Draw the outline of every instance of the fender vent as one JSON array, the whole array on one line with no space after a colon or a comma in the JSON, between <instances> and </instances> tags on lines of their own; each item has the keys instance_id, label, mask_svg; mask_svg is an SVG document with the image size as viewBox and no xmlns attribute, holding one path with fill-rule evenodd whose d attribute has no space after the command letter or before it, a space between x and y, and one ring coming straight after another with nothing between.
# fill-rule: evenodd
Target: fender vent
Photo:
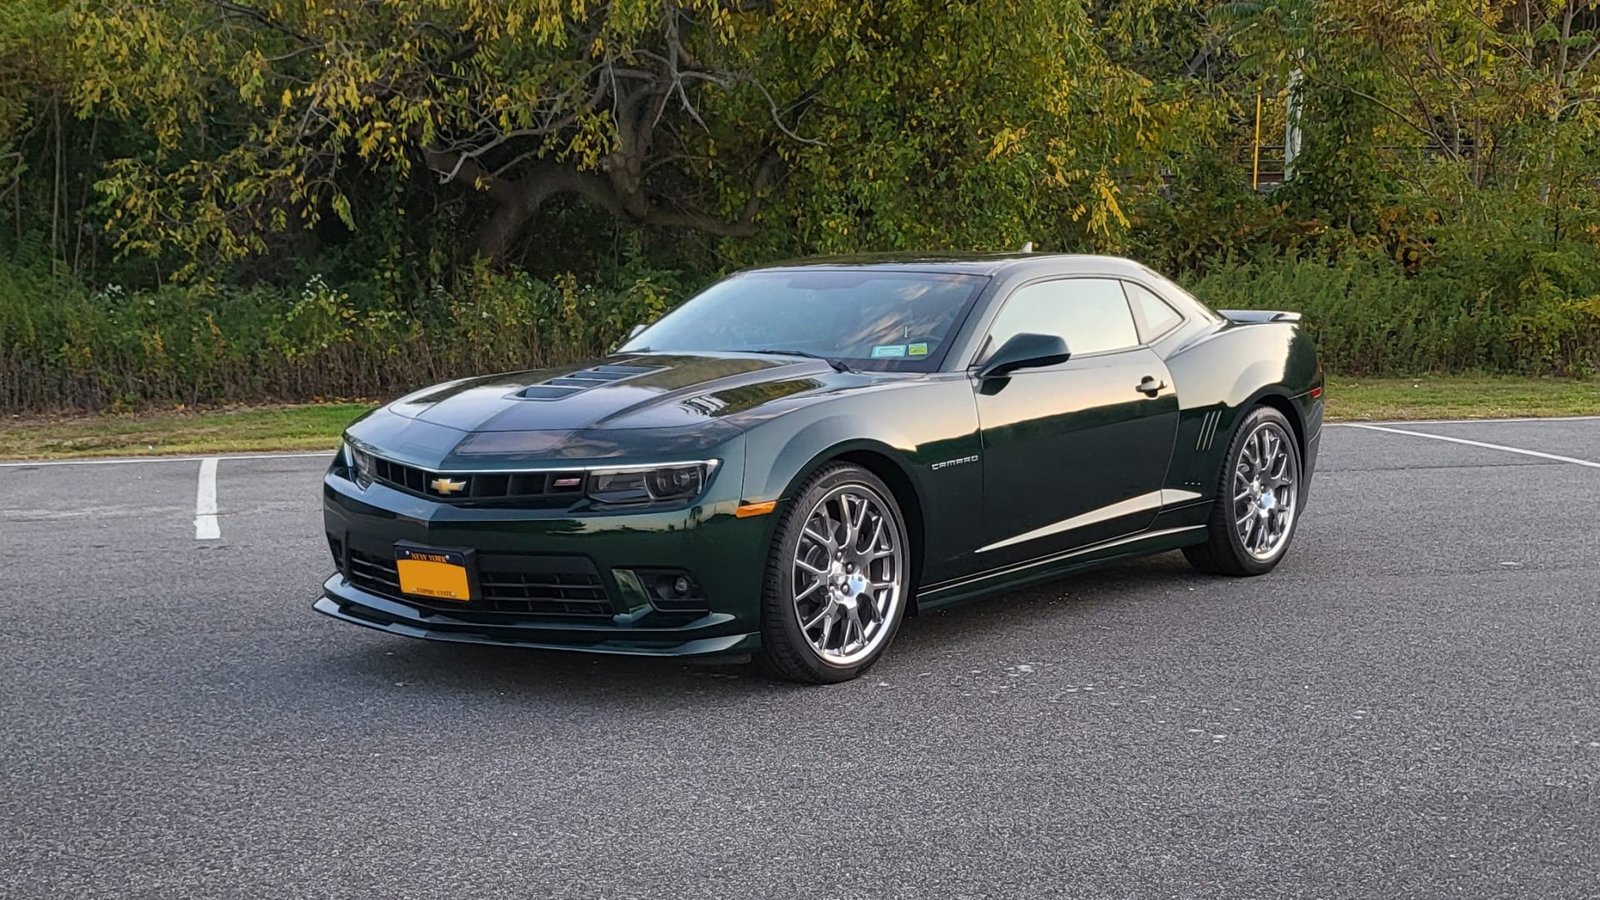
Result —
<instances>
[{"instance_id":1,"label":"fender vent","mask_svg":"<svg viewBox=\"0 0 1600 900\"><path fill-rule=\"evenodd\" d=\"M1210 449L1213 443L1222 412L1220 409L1208 413L1202 418L1196 445L1196 451L1205 451Z\"/></svg>"}]
</instances>

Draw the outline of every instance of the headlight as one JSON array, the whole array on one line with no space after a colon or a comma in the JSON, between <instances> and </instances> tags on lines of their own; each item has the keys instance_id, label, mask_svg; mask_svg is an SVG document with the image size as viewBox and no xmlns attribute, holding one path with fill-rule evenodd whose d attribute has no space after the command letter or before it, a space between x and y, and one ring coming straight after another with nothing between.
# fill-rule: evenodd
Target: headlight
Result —
<instances>
[{"instance_id":1,"label":"headlight","mask_svg":"<svg viewBox=\"0 0 1600 900\"><path fill-rule=\"evenodd\" d=\"M357 450L346 440L342 444L339 456L339 461L343 466L348 477L364 487L370 483L372 475L370 460L365 453Z\"/></svg>"},{"instance_id":2,"label":"headlight","mask_svg":"<svg viewBox=\"0 0 1600 900\"><path fill-rule=\"evenodd\" d=\"M587 482L587 496L598 503L611 504L634 504L652 502L666 502L690 499L702 492L716 464L714 461L643 469L600 470L591 472Z\"/></svg>"},{"instance_id":3,"label":"headlight","mask_svg":"<svg viewBox=\"0 0 1600 900\"><path fill-rule=\"evenodd\" d=\"M652 497L656 499L677 499L691 497L699 494L703 487L706 474L703 467L697 465L653 470L646 474L646 485Z\"/></svg>"}]
</instances>

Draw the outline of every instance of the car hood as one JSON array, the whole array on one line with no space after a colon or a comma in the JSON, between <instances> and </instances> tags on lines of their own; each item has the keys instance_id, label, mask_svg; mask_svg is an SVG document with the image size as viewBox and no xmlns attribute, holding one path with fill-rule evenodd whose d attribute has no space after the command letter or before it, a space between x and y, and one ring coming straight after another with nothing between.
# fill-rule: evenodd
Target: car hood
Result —
<instances>
[{"instance_id":1,"label":"car hood","mask_svg":"<svg viewBox=\"0 0 1600 900\"><path fill-rule=\"evenodd\" d=\"M718 457L743 451L729 447L750 429L803 408L865 392L909 390L931 378L919 373L839 372L823 360L743 353L631 354L566 367L464 379L415 392L367 414L347 428L346 437L362 449L395 461L434 470L467 470L560 462L584 465L625 459L631 464Z\"/></svg>"},{"instance_id":2,"label":"car hood","mask_svg":"<svg viewBox=\"0 0 1600 900\"><path fill-rule=\"evenodd\" d=\"M709 450L760 423L839 394L912 381L916 377L895 373L837 372L825 361L791 357L731 353L686 355L636 354L558 368L473 378L442 384L405 396L353 423L346 435L372 452L410 464L433 468L463 468L567 460L571 461L680 459Z\"/></svg>"},{"instance_id":3,"label":"car hood","mask_svg":"<svg viewBox=\"0 0 1600 900\"><path fill-rule=\"evenodd\" d=\"M394 401L388 409L395 414L452 429L474 433L672 428L705 424L709 420L762 418L792 406L792 399L872 383L884 377L881 373L838 373L827 362L802 358L732 353L684 355L634 354L557 368L471 378L424 389Z\"/></svg>"}]
</instances>

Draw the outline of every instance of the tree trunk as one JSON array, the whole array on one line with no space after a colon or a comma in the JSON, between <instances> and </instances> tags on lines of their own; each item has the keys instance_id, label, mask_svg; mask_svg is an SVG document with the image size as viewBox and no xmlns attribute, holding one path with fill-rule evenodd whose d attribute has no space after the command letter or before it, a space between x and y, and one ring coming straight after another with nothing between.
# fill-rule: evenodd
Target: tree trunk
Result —
<instances>
[{"instance_id":1,"label":"tree trunk","mask_svg":"<svg viewBox=\"0 0 1600 900\"><path fill-rule=\"evenodd\" d=\"M542 197L521 202L500 202L479 228L474 239L474 254L496 264L502 261L521 236L527 223L546 198Z\"/></svg>"},{"instance_id":2,"label":"tree trunk","mask_svg":"<svg viewBox=\"0 0 1600 900\"><path fill-rule=\"evenodd\" d=\"M755 217L767 188L773 178L780 157L771 147L757 163L748 200L736 219L727 219L694 210L653 207L639 174L640 167L612 160L613 167L605 172L582 172L568 164L540 161L515 181L487 174L474 159L459 159L427 150L428 164L448 182L464 182L486 193L496 205L480 227L473 243L474 253L493 263L501 263L522 236L527 224L549 198L558 194L577 194L598 209L621 221L641 226L681 227L719 236L749 236L756 232Z\"/></svg>"},{"instance_id":3,"label":"tree trunk","mask_svg":"<svg viewBox=\"0 0 1600 900\"><path fill-rule=\"evenodd\" d=\"M548 199L559 194L575 193L583 196L596 206L620 218L628 218L627 205L619 197L611 180L598 173L588 173L555 164L541 164L515 181L497 180L489 192L497 205L479 229L474 242L474 252L492 263L502 262L520 239L528 223Z\"/></svg>"}]
</instances>

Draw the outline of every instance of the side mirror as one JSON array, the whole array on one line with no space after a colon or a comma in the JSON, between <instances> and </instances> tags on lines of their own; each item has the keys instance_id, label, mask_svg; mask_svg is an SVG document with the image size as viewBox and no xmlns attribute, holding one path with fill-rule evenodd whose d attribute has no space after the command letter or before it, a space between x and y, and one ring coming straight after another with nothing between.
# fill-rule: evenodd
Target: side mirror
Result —
<instances>
[{"instance_id":1,"label":"side mirror","mask_svg":"<svg viewBox=\"0 0 1600 900\"><path fill-rule=\"evenodd\" d=\"M1070 352L1064 340L1057 336L1032 333L1020 333L1011 337L983 364L978 373L978 378L993 378L1005 376L1018 369L1049 366L1064 362L1070 358Z\"/></svg>"},{"instance_id":2,"label":"side mirror","mask_svg":"<svg viewBox=\"0 0 1600 900\"><path fill-rule=\"evenodd\" d=\"M636 337L647 328L646 324L641 323L636 325L629 331L627 339L630 340Z\"/></svg>"}]
</instances>

